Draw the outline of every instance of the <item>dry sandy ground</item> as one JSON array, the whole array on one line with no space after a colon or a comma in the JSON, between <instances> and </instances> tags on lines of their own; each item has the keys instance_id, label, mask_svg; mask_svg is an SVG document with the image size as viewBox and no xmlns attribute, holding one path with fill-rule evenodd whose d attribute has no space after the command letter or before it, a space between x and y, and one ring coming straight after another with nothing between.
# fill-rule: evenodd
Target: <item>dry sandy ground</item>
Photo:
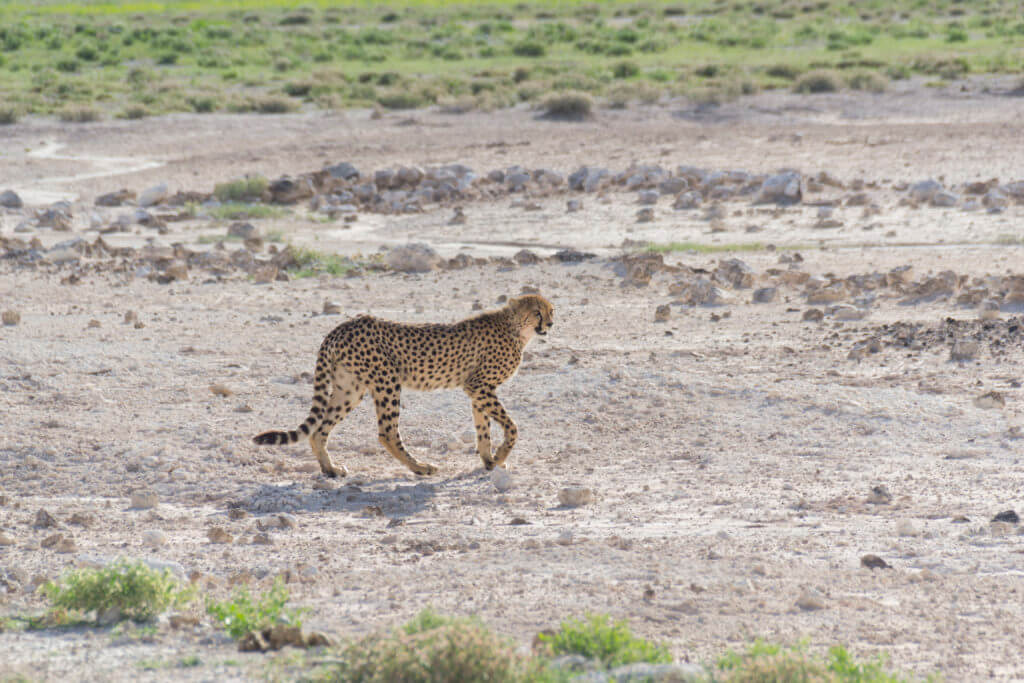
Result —
<instances>
[{"instance_id":1,"label":"dry sandy ground","mask_svg":"<svg viewBox=\"0 0 1024 683\"><path fill-rule=\"evenodd\" d=\"M452 613L475 614L527 647L537 631L589 610L627 618L639 634L668 642L676 658L702 662L756 638L847 645L859 656L885 652L900 670L961 680L1024 678L1024 539L1017 524L990 524L995 513L1022 508L1024 333L1019 310L1004 310L972 362L951 362L948 341L930 338L914 349L890 345L857 361L848 352L887 323L977 319L976 309L942 298L907 306L895 292L880 290L864 320L803 322L803 288L783 285L774 304L750 304L751 289L738 289L719 307L672 305L670 320L655 323L655 308L673 301L677 274L659 271L645 288L625 284L615 257L623 240L757 242L802 246L800 269L816 276L863 274L912 263L920 277L947 269L969 276L1021 274L1021 233L1022 205L999 214L897 206L897 191L879 188L880 215L840 207L838 228L818 230L814 206L773 211L736 201L716 234L698 217L658 204L654 223L636 224L634 193L583 196L584 211L566 214L564 196L540 199L542 210L526 212L507 199L466 205L467 224L448 227L450 207L403 218L364 214L350 230L294 217L261 223L301 243L353 253L416 238L452 254L508 255L529 244L542 256L561 246L594 251L600 257L587 263L476 267L417 275L388 273L255 284L241 277L160 284L128 274L94 273L75 286L61 284L62 272L0 264L0 309L20 311L20 325L0 327L0 529L14 544L0 547L3 614L39 613L44 605L27 587L78 565L119 556L165 560L220 597L240 574L258 588L285 572L295 602L312 607L307 625L343 638L400 622L427 605ZM166 181L174 189L204 189L244 172L296 174L346 159L367 170L398 163L463 163L483 171L515 164L570 172L583 163L625 168L631 161L723 169L827 171L843 181L1020 180L1024 131L1021 102L971 85L967 92L922 90L879 97L763 95L707 112L676 106L606 112L581 125L537 121L525 110L451 117L425 111L373 120L365 113L271 117L184 116L71 126L33 120L1 129L0 190L13 186L29 201L75 198L83 215L97 193ZM548 339L533 344L517 377L498 392L521 428L509 465L513 488L499 493L473 453L469 404L459 391L403 396L403 435L412 452L441 466L438 476L417 480L377 446L371 408L363 404L334 433L329 447L351 473L346 482L323 480L306 446L257 449L249 438L259 430L297 426L308 410L313 360L322 336L348 315L364 312L406 321L454 320L534 286L556 305L556 325ZM204 619L198 626L0 633L0 671L44 679L244 679L291 671L267 656L241 654ZM787 251L740 253L763 285ZM569 485L590 487L597 500L577 509L559 506L558 491ZM721 254L682 253L666 261L713 271ZM159 240L168 243L225 228L186 222ZM270 546L251 541L279 513L292 514L296 528L270 528ZM130 495L156 491L158 508L131 509ZM70 553L39 544L55 532L74 539ZM868 552L883 557L893 569L867 570L859 561ZM228 530L236 542L213 545L206 536L213 525ZM58 519L57 530L33 525L40 507ZM141 539L150 530L163 531L167 544L149 548ZM23 214L7 211L0 229L8 237ZM325 299L339 302L343 315L320 315ZM875 486L888 488L890 502L868 502ZM35 230L46 246L70 236ZM122 323L127 309L137 311L142 329ZM999 391L1006 405L975 399ZM225 384L232 396L212 395L212 383ZM134 173L106 175L121 162ZM139 243L145 234L109 237ZM821 609L797 607L802 595ZM199 667L178 666L195 654Z\"/></svg>"}]
</instances>

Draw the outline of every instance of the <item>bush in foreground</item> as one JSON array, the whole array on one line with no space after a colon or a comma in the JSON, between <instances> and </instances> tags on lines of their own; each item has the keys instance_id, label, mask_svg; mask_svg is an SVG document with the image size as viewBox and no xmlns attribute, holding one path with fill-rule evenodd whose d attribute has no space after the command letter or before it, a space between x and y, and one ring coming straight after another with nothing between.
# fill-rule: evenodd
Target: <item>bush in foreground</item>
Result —
<instances>
[{"instance_id":1,"label":"bush in foreground","mask_svg":"<svg viewBox=\"0 0 1024 683\"><path fill-rule=\"evenodd\" d=\"M96 612L97 618L113 609L117 610L120 617L141 621L154 617L173 605L186 601L191 597L189 591L181 590L169 570L159 571L152 569L142 562L130 563L121 559L101 569L82 569L67 575L58 581L45 584L42 589L55 608L85 612Z\"/></svg>"},{"instance_id":2,"label":"bush in foreground","mask_svg":"<svg viewBox=\"0 0 1024 683\"><path fill-rule=\"evenodd\" d=\"M539 634L538 639L547 645L552 655L577 654L599 661L608 668L637 663L671 663L671 655L665 646L638 637L633 634L624 620L616 621L606 615L587 615L586 619L570 619L562 622L559 630L552 634Z\"/></svg>"}]
</instances>

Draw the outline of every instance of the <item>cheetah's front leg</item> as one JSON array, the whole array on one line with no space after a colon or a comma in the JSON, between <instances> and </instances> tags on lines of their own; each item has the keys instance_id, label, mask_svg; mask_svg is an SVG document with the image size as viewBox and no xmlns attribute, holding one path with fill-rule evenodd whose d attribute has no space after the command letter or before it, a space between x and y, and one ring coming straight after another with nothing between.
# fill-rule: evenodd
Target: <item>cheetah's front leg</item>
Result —
<instances>
[{"instance_id":1,"label":"cheetah's front leg","mask_svg":"<svg viewBox=\"0 0 1024 683\"><path fill-rule=\"evenodd\" d=\"M476 444L477 452L483 463L485 469L492 470L495 466L495 462L492 456L492 450L490 432L490 421L480 404L471 396L472 407L476 436Z\"/></svg>"},{"instance_id":2,"label":"cheetah's front leg","mask_svg":"<svg viewBox=\"0 0 1024 683\"><path fill-rule=\"evenodd\" d=\"M484 419L490 418L495 420L504 430L504 440L490 459L490 467L486 459L484 462L486 469L492 469L497 466L503 466L517 440L517 427L515 423L505 410L492 389L477 389L473 395L474 417L475 421L478 412L483 413ZM478 445L479 450L480 439L479 422L477 431ZM487 438L489 452L489 440L489 432ZM481 459L484 453L480 452Z\"/></svg>"}]
</instances>

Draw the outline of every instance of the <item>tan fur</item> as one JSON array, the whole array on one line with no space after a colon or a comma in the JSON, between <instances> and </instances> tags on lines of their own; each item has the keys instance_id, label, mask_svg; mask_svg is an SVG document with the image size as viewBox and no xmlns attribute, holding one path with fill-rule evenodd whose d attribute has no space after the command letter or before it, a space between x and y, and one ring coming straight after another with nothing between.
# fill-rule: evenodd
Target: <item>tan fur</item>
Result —
<instances>
[{"instance_id":1,"label":"tan fur","mask_svg":"<svg viewBox=\"0 0 1024 683\"><path fill-rule=\"evenodd\" d=\"M414 459L402 444L398 424L402 389L427 390L462 387L472 402L478 454L487 470L504 464L517 438L517 428L494 393L498 386L516 374L524 349L535 334L546 334L552 324L553 306L539 294L509 299L505 307L451 324L402 324L363 315L340 324L323 340L316 363L313 403L308 417L297 430L265 432L254 437L254 443L268 445L294 443L307 435L323 472L330 476L346 476L347 469L333 463L325 447L330 432L360 401L367 390L372 394L377 411L379 440L391 454L416 474L427 475L437 472L436 466ZM492 455L490 437L490 419L495 420L504 429L504 441Z\"/></svg>"}]
</instances>

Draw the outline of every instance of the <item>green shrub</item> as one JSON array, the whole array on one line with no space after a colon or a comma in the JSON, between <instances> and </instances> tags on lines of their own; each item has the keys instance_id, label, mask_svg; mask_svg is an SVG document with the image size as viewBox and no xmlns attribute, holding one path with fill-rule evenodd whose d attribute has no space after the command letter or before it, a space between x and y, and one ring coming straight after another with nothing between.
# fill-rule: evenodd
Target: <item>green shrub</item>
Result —
<instances>
[{"instance_id":1,"label":"green shrub","mask_svg":"<svg viewBox=\"0 0 1024 683\"><path fill-rule=\"evenodd\" d=\"M472 618L444 618L430 612L421 614L408 624L392 632L373 635L351 644L343 650L339 664L327 672L326 679L358 683L389 683L396 680L405 683L434 683L440 681L467 682L484 681L496 683L517 683L531 679L531 662L517 654L515 644L495 635L482 622Z\"/></svg>"},{"instance_id":2,"label":"green shrub","mask_svg":"<svg viewBox=\"0 0 1024 683\"><path fill-rule=\"evenodd\" d=\"M231 599L221 602L208 600L206 607L207 613L215 618L231 637L238 639L253 631L260 630L281 622L296 626L301 626L301 615L308 610L295 608L285 609L289 598L289 592L279 577L267 593L255 598L246 587L240 586L235 590Z\"/></svg>"},{"instance_id":3,"label":"green shrub","mask_svg":"<svg viewBox=\"0 0 1024 683\"><path fill-rule=\"evenodd\" d=\"M86 612L95 611L99 615L113 608L119 609L121 616L135 620L146 620L158 615L172 605L187 601L191 593L180 589L168 570L157 571L140 562L131 563L124 560L118 560L102 569L82 569L67 575L58 581L45 584L42 590L56 608Z\"/></svg>"},{"instance_id":4,"label":"green shrub","mask_svg":"<svg viewBox=\"0 0 1024 683\"><path fill-rule=\"evenodd\" d=\"M295 109L294 103L286 99L275 97L265 97L253 101L253 110L262 114L278 114L287 113Z\"/></svg>"},{"instance_id":5,"label":"green shrub","mask_svg":"<svg viewBox=\"0 0 1024 683\"><path fill-rule=\"evenodd\" d=\"M520 57L543 57L546 53L546 48L542 43L530 40L525 40L514 45L512 49L513 54Z\"/></svg>"},{"instance_id":6,"label":"green shrub","mask_svg":"<svg viewBox=\"0 0 1024 683\"><path fill-rule=\"evenodd\" d=\"M794 85L794 91L798 93L819 93L838 92L842 87L842 78L836 71L828 69L816 69L805 74L798 78Z\"/></svg>"},{"instance_id":7,"label":"green shrub","mask_svg":"<svg viewBox=\"0 0 1024 683\"><path fill-rule=\"evenodd\" d=\"M377 95L377 102L382 106L386 108L399 110L420 108L428 104L427 100L421 94L403 90L394 90Z\"/></svg>"},{"instance_id":8,"label":"green shrub","mask_svg":"<svg viewBox=\"0 0 1024 683\"><path fill-rule=\"evenodd\" d=\"M119 118L134 120L143 119L150 115L149 111L146 107L139 105L133 105L128 107L119 114Z\"/></svg>"},{"instance_id":9,"label":"green shrub","mask_svg":"<svg viewBox=\"0 0 1024 683\"><path fill-rule=\"evenodd\" d=\"M217 102L215 98L211 97L190 97L187 101L195 113L209 113L214 111L217 107Z\"/></svg>"},{"instance_id":10,"label":"green shrub","mask_svg":"<svg viewBox=\"0 0 1024 683\"><path fill-rule=\"evenodd\" d=\"M637 75L640 71L639 66L632 62L624 61L614 65L612 71L614 77L618 79L626 79Z\"/></svg>"},{"instance_id":11,"label":"green shrub","mask_svg":"<svg viewBox=\"0 0 1024 683\"><path fill-rule=\"evenodd\" d=\"M788 80L794 80L800 76L803 70L796 66L787 64L776 64L768 67L765 72L767 76Z\"/></svg>"},{"instance_id":12,"label":"green shrub","mask_svg":"<svg viewBox=\"0 0 1024 683\"><path fill-rule=\"evenodd\" d=\"M100 111L87 106L67 106L58 113L59 119L64 122L73 123L84 123L98 121L101 117Z\"/></svg>"},{"instance_id":13,"label":"green shrub","mask_svg":"<svg viewBox=\"0 0 1024 683\"><path fill-rule=\"evenodd\" d=\"M283 213L280 208L268 205L229 201L219 206L210 208L206 211L212 218L220 220L234 220L259 219L280 217Z\"/></svg>"},{"instance_id":14,"label":"green shrub","mask_svg":"<svg viewBox=\"0 0 1024 683\"><path fill-rule=\"evenodd\" d=\"M268 185L267 179L262 176L255 175L215 185L213 195L222 202L252 200L260 197Z\"/></svg>"},{"instance_id":15,"label":"green shrub","mask_svg":"<svg viewBox=\"0 0 1024 683\"><path fill-rule=\"evenodd\" d=\"M553 93L543 98L539 106L545 117L554 119L569 120L582 120L591 116L593 108L593 100L590 95L583 92L573 91L567 91L558 93Z\"/></svg>"},{"instance_id":16,"label":"green shrub","mask_svg":"<svg viewBox=\"0 0 1024 683\"><path fill-rule=\"evenodd\" d=\"M639 662L658 663L669 663L673 660L665 646L634 636L625 621L614 621L607 615L587 615L586 619L570 619L562 622L559 630L553 634L539 634L538 638L547 645L552 655L577 654L600 661L608 668Z\"/></svg>"},{"instance_id":17,"label":"green shrub","mask_svg":"<svg viewBox=\"0 0 1024 683\"><path fill-rule=\"evenodd\" d=\"M851 75L848 79L848 84L851 89L879 93L884 92L888 86L888 80L882 74L872 71L860 71Z\"/></svg>"},{"instance_id":18,"label":"green shrub","mask_svg":"<svg viewBox=\"0 0 1024 683\"><path fill-rule=\"evenodd\" d=\"M290 82L285 84L283 91L288 95L294 97L303 97L308 96L313 87L312 83L306 82Z\"/></svg>"},{"instance_id":19,"label":"green shrub","mask_svg":"<svg viewBox=\"0 0 1024 683\"><path fill-rule=\"evenodd\" d=\"M842 645L831 647L826 658L811 656L802 645L790 648L757 640L744 653L728 652L718 660L717 669L722 673L713 679L725 683L750 683L770 681L820 681L824 683L898 683L906 679L887 672L882 658L867 662L857 662Z\"/></svg>"}]
</instances>

